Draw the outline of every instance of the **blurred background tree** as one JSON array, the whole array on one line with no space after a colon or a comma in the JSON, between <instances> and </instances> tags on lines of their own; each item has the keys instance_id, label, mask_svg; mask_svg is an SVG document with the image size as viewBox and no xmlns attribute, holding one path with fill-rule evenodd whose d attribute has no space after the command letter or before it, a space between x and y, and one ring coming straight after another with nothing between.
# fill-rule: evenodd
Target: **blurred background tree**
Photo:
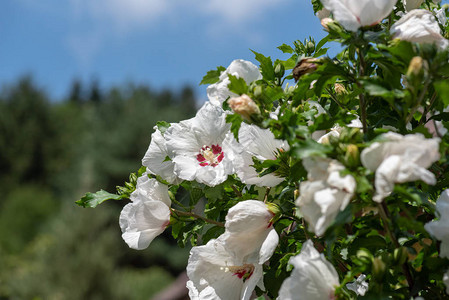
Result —
<instances>
[{"instance_id":1,"label":"blurred background tree","mask_svg":"<svg viewBox=\"0 0 449 300\"><path fill-rule=\"evenodd\" d=\"M130 250L122 240L118 220L119 212L126 202L109 202L97 210L83 209L73 203L87 192L103 188L114 193L116 185L121 185L130 173L139 169L141 160L149 144L154 124L160 120L173 122L192 117L196 110L193 88L184 87L177 91L153 91L148 86L129 84L103 91L98 81L94 80L86 87L80 80L74 80L66 100L54 101L27 76L0 91L0 189L2 193L0 200L0 299L149 299L173 281L177 275L185 269L188 257L188 249L180 249L170 238L170 232L166 232L145 251Z\"/></svg>"}]
</instances>

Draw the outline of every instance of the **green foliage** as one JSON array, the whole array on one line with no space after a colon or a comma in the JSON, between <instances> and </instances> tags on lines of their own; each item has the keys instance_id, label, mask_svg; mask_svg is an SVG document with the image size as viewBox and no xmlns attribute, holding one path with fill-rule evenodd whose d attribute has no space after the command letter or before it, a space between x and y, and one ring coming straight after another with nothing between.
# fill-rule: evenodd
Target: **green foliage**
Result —
<instances>
[{"instance_id":1,"label":"green foliage","mask_svg":"<svg viewBox=\"0 0 449 300\"><path fill-rule=\"evenodd\" d=\"M208 71L206 75L205 75L200 83L200 85L205 84L211 84L215 83L219 81L219 77L221 73L222 72L226 70L227 69L221 66L220 66L215 70Z\"/></svg>"},{"instance_id":2,"label":"green foliage","mask_svg":"<svg viewBox=\"0 0 449 300\"><path fill-rule=\"evenodd\" d=\"M195 110L194 94L188 86L177 92L155 92L144 86L127 85L99 93L98 84L86 89L80 82L75 84L68 101L58 101L51 99L28 78L24 78L0 91L0 187L2 191L0 202L0 299L147 299L169 284L185 267L189 249L180 249L161 238L149 252L136 253L128 248L121 238L118 222L119 207L126 203L114 202L96 211L79 209L73 206L73 201L89 190L96 190L102 187L112 192L117 186L118 196L103 191L92 196L84 205L95 205L110 196L114 199L128 197L135 187L137 178L146 169L141 169L122 186L125 176L139 167L139 162L147 149L153 127L159 117L171 122L190 117ZM135 277L141 277L146 285L141 285ZM170 260L167 255L175 257Z\"/></svg>"},{"instance_id":3,"label":"green foliage","mask_svg":"<svg viewBox=\"0 0 449 300\"><path fill-rule=\"evenodd\" d=\"M93 208L107 200L121 200L123 197L120 195L112 194L102 190L99 191L94 193L88 193L83 197L79 200L75 202L77 204L83 207L89 207Z\"/></svg>"}]
</instances>

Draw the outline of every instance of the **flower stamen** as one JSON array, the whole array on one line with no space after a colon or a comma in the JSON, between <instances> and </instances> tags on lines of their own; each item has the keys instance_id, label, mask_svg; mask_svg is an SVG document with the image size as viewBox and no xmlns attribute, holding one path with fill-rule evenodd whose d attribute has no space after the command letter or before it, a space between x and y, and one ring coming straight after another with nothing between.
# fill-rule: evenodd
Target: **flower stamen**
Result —
<instances>
[{"instance_id":1,"label":"flower stamen","mask_svg":"<svg viewBox=\"0 0 449 300\"><path fill-rule=\"evenodd\" d=\"M200 150L200 152L197 156L197 160L202 167L209 166L215 167L216 166L222 161L224 157L224 153L222 152L222 148L218 145L212 145L211 147L209 146L204 145Z\"/></svg>"}]
</instances>

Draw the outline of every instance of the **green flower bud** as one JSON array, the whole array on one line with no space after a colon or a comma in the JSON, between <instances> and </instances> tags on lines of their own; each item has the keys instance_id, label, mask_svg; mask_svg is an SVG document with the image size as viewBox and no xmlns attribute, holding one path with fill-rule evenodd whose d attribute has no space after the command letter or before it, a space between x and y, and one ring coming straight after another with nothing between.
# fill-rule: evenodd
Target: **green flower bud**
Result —
<instances>
[{"instance_id":1,"label":"green flower bud","mask_svg":"<svg viewBox=\"0 0 449 300\"><path fill-rule=\"evenodd\" d=\"M255 97L258 98L261 96L262 96L263 92L262 86L259 85L255 87L253 92Z\"/></svg>"},{"instance_id":2,"label":"green flower bud","mask_svg":"<svg viewBox=\"0 0 449 300\"><path fill-rule=\"evenodd\" d=\"M308 41L305 46L306 46L306 50L308 54L312 54L315 50L315 43L311 41Z\"/></svg>"},{"instance_id":3,"label":"green flower bud","mask_svg":"<svg viewBox=\"0 0 449 300\"><path fill-rule=\"evenodd\" d=\"M282 78L284 76L285 72L285 68L282 63L278 63L275 67L275 76L279 78Z\"/></svg>"},{"instance_id":4,"label":"green flower bud","mask_svg":"<svg viewBox=\"0 0 449 300\"><path fill-rule=\"evenodd\" d=\"M401 265L405 263L408 257L408 252L406 248L405 247L395 248L393 255L394 261L397 265Z\"/></svg>"},{"instance_id":5,"label":"green flower bud","mask_svg":"<svg viewBox=\"0 0 449 300\"><path fill-rule=\"evenodd\" d=\"M353 144L349 144L346 148L345 158L345 162L350 166L356 166L359 164L360 160L360 155L359 150L357 146Z\"/></svg>"},{"instance_id":6,"label":"green flower bud","mask_svg":"<svg viewBox=\"0 0 449 300\"><path fill-rule=\"evenodd\" d=\"M377 257L372 260L372 275L375 281L381 282L384 278L384 275L386 270L386 266L382 259L378 257Z\"/></svg>"}]
</instances>

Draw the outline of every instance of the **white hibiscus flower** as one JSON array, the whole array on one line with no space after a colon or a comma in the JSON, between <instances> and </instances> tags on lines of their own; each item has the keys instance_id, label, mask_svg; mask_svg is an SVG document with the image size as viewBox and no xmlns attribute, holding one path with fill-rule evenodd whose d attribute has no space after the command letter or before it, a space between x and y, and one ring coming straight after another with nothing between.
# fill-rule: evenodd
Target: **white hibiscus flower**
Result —
<instances>
[{"instance_id":1,"label":"white hibiscus flower","mask_svg":"<svg viewBox=\"0 0 449 300\"><path fill-rule=\"evenodd\" d=\"M373 198L373 200L380 203L386 197L390 195L394 188L394 183L403 183L412 181L421 180L430 185L434 185L436 181L435 175L426 169L434 162L440 158L439 147L439 138L426 139L422 134L412 134L404 136L393 132L389 132L380 136L385 142L376 142L361 152L361 161L364 166L375 173L375 182L376 194Z\"/></svg>"},{"instance_id":2,"label":"white hibiscus flower","mask_svg":"<svg viewBox=\"0 0 449 300\"><path fill-rule=\"evenodd\" d=\"M324 7L332 12L334 18L346 29L350 31L357 31L358 28L365 26L371 26L380 22L390 14L397 0L321 0Z\"/></svg>"},{"instance_id":3,"label":"white hibiscus flower","mask_svg":"<svg viewBox=\"0 0 449 300\"><path fill-rule=\"evenodd\" d=\"M270 211L269 206L260 201L253 200L241 201L230 209L226 217L225 233L218 238L210 241L204 246L192 247L187 268L187 274L189 278L187 285L191 299L245 299L249 299L255 287L261 280L263 275L262 266L272 255L278 243L279 238L271 223L274 213Z\"/></svg>"},{"instance_id":4,"label":"white hibiscus flower","mask_svg":"<svg viewBox=\"0 0 449 300\"><path fill-rule=\"evenodd\" d=\"M315 249L311 240L307 240L303 245L300 254L290 259L289 263L293 265L294 268L289 278L288 278L283 282L279 292L279 300L294 300L298 299L311 300L326 300L335 299L335 290L340 284L338 274L332 264L326 260L323 254L321 254Z\"/></svg>"},{"instance_id":5,"label":"white hibiscus flower","mask_svg":"<svg viewBox=\"0 0 449 300\"><path fill-rule=\"evenodd\" d=\"M337 161L326 158L316 157L308 157L303 160L303 164L308 172L308 180L300 183L300 195L295 203L299 208L301 213L309 225L309 229L317 235L322 236L335 219L339 212L345 209L353 195L356 188L356 184L355 180L351 175L341 176L340 172L346 168Z\"/></svg>"},{"instance_id":6,"label":"white hibiscus flower","mask_svg":"<svg viewBox=\"0 0 449 300\"><path fill-rule=\"evenodd\" d=\"M449 189L445 189L441 194L436 203L436 209L440 220L435 220L424 225L426 230L426 231L436 238L441 241L440 256L443 257L449 258Z\"/></svg>"},{"instance_id":7,"label":"white hibiscus flower","mask_svg":"<svg viewBox=\"0 0 449 300\"><path fill-rule=\"evenodd\" d=\"M210 101L213 104L221 107L222 103L230 97L237 97L238 95L229 91L228 86L230 81L227 74L233 75L239 78L243 78L247 84L262 78L262 76L257 66L250 62L241 59L237 59L232 62L227 69L220 74L219 81L216 83L209 85L207 89L207 94Z\"/></svg>"},{"instance_id":8,"label":"white hibiscus flower","mask_svg":"<svg viewBox=\"0 0 449 300\"><path fill-rule=\"evenodd\" d=\"M275 186L282 182L284 179L272 173L260 177L252 165L254 164L253 160L253 156L261 161L270 160L276 160L276 156L279 151L289 151L289 144L285 141L275 139L273 133L268 129L262 129L255 125L249 125L243 122L239 132L239 143L233 138L230 143L225 145L225 149L232 148L229 152L233 153L232 160L234 164L235 171L243 183L271 187Z\"/></svg>"},{"instance_id":9,"label":"white hibiscus flower","mask_svg":"<svg viewBox=\"0 0 449 300\"><path fill-rule=\"evenodd\" d=\"M174 124L166 131L165 135L167 150L173 155L174 171L177 176L182 179L191 181L195 180L200 183L203 183L209 186L215 186L225 181L229 175L233 173L233 166L230 158L230 154L223 150L223 145L230 128L230 124L227 124L225 119L226 113L220 108L211 104L210 102L206 102L194 118Z\"/></svg>"},{"instance_id":10,"label":"white hibiscus flower","mask_svg":"<svg viewBox=\"0 0 449 300\"><path fill-rule=\"evenodd\" d=\"M250 262L240 263L241 258L235 257L228 252L220 239L214 239L209 241L206 245L194 247L191 250L187 268L187 274L189 278L187 285L189 292L190 299L199 300L209 299L212 300L218 300L237 299L248 300L260 279L263 275L262 265L255 262Z\"/></svg>"},{"instance_id":11,"label":"white hibiscus flower","mask_svg":"<svg viewBox=\"0 0 449 300\"><path fill-rule=\"evenodd\" d=\"M151 141L148 149L142 161L142 165L146 167L148 171L152 174L161 176L163 179L172 184L179 184L182 180L178 178L174 172L174 164L171 160L173 153L171 153L167 150L166 141L164 137L157 127L157 126L154 127L155 131L151 137ZM170 160L165 159L168 157Z\"/></svg>"},{"instance_id":12,"label":"white hibiscus flower","mask_svg":"<svg viewBox=\"0 0 449 300\"><path fill-rule=\"evenodd\" d=\"M430 11L423 9L414 9L406 14L390 28L394 38L396 38L412 42L423 43L434 43L442 49L449 47L449 41L444 38L441 34L441 30L438 23L433 15Z\"/></svg>"},{"instance_id":13,"label":"white hibiscus flower","mask_svg":"<svg viewBox=\"0 0 449 300\"><path fill-rule=\"evenodd\" d=\"M122 231L122 238L128 244L130 248L141 250L147 248L154 238L163 232L170 222L170 211L171 201L168 194L168 187L162 184L155 179L150 179L145 172L138 180L136 189L131 195L131 203L125 205L120 215L119 223Z\"/></svg>"}]
</instances>

